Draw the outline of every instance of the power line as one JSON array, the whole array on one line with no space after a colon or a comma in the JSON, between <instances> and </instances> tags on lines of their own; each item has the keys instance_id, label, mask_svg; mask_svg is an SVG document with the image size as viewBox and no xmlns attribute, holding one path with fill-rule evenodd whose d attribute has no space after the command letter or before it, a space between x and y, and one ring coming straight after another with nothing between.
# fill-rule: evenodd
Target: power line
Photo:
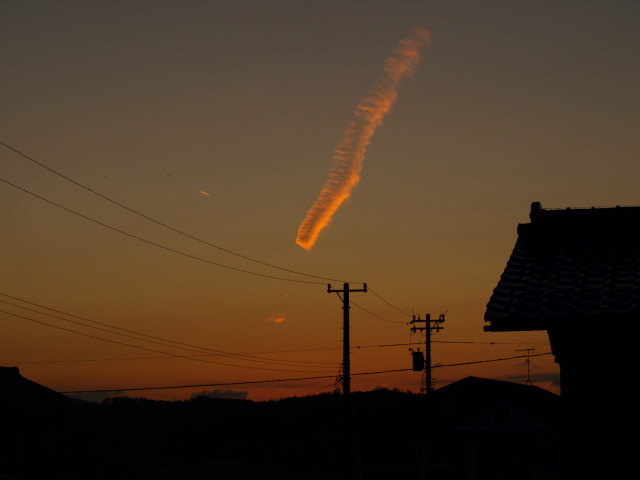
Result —
<instances>
[{"instance_id":1,"label":"power line","mask_svg":"<svg viewBox=\"0 0 640 480\"><path fill-rule=\"evenodd\" d=\"M308 370L277 369L251 366L247 366L207 360L191 356L187 356L149 348L145 347L96 336L70 329L62 327L38 320L4 310L0 309L0 312L19 318L53 328L102 341L138 349L171 356L178 358L195 361L218 365L256 370L275 371L303 372Z\"/></svg>"},{"instance_id":2,"label":"power line","mask_svg":"<svg viewBox=\"0 0 640 480\"><path fill-rule=\"evenodd\" d=\"M353 301L351 301L351 303L361 310L370 315L381 320L388 322L388 323L399 324L405 325L407 323L388 319L384 317L378 315L366 309L357 303Z\"/></svg>"},{"instance_id":3,"label":"power line","mask_svg":"<svg viewBox=\"0 0 640 480\"><path fill-rule=\"evenodd\" d=\"M297 378L266 380L247 381L237 382L226 382L202 384L183 385L175 386L144 387L126 388L99 389L95 390L64 391L59 393L67 394L90 393L102 393L111 392L156 390L179 389L223 386L244 385L253 384L274 383L292 381L301 381L319 379L334 378L336 375L327 375L325 376L316 376Z\"/></svg>"},{"instance_id":4,"label":"power line","mask_svg":"<svg viewBox=\"0 0 640 480\"><path fill-rule=\"evenodd\" d=\"M102 393L111 392L157 390L176 389L197 388L221 386L247 385L252 384L276 383L285 382L293 382L320 379L335 378L335 375L328 375L324 376L316 376L282 379L262 380L231 382L226 382L202 384L197 384L173 386L141 387L103 389L91 390L65 391L59 393L67 394L88 393ZM412 369L398 369L373 372L352 373L352 375L366 375L409 371Z\"/></svg>"},{"instance_id":5,"label":"power line","mask_svg":"<svg viewBox=\"0 0 640 480\"><path fill-rule=\"evenodd\" d=\"M311 396L315 395L328 388L333 387L335 386L335 382L330 383L320 388L315 390L308 395Z\"/></svg>"},{"instance_id":6,"label":"power line","mask_svg":"<svg viewBox=\"0 0 640 480\"><path fill-rule=\"evenodd\" d=\"M386 300L369 287L369 291L372 293L382 301L392 308L405 315L410 317L413 315L397 307ZM393 322L396 323L401 323L399 322Z\"/></svg>"},{"instance_id":7,"label":"power line","mask_svg":"<svg viewBox=\"0 0 640 480\"><path fill-rule=\"evenodd\" d=\"M119 357L113 358L91 359L57 360L27 361L20 361L2 362L6 364L19 365L42 364L69 363L98 362L105 361L153 360L175 358L166 354L165 356L133 357ZM293 353L304 352L342 350L342 347L324 347L321 348L281 350L250 352L246 354L238 353L230 353L230 355L262 354L285 353ZM531 343L517 342L487 342L465 341L440 341L432 340L432 343L463 344L504 345L518 345L523 344L532 345ZM384 348L406 346L414 346L416 342L389 344L371 345L357 345L352 347L354 350L376 348ZM331 365L338 365L340 362L308 362L313 363ZM214 354L204 354L198 356L210 356ZM547 345L545 344L532 344L535 345ZM480 361L480 363L485 363L485 361ZM455 366L456 365L444 365L447 366Z\"/></svg>"},{"instance_id":8,"label":"power line","mask_svg":"<svg viewBox=\"0 0 640 480\"><path fill-rule=\"evenodd\" d=\"M4 364L11 365L51 364L62 363L78 363L91 362L114 361L147 360L169 359L174 357L169 354L164 356L130 357L122 357L90 359L56 360L24 361L5 361ZM292 353L322 351L331 351L342 350L342 347L326 347L322 348L300 349L267 351L251 352L255 354ZM405 346L411 344L390 344L388 345L374 345L354 346L353 349L361 349L381 347L388 347ZM314 362L292 361L291 362L313 363L320 365L335 366L340 365L340 362ZM201 356L211 356L215 354L204 354L200 355L194 355L194 357ZM229 355L248 355L240 353L232 353Z\"/></svg>"},{"instance_id":9,"label":"power line","mask_svg":"<svg viewBox=\"0 0 640 480\"><path fill-rule=\"evenodd\" d=\"M262 363L283 365L300 364L310 364L315 366L336 365L331 362L317 362L297 360L284 360L254 356L255 354L268 353L278 353L303 352L341 349L337 347L331 347L308 349L300 349L247 353L236 353L223 351L158 337L100 322L61 311L2 292L0 295L51 311L84 321L140 336L177 344L177 346L136 337L82 323L1 300L0 302L65 321L80 325L84 327L97 329L111 334L122 335L129 338L154 343L173 348L180 348L200 353L204 356L218 355ZM1 310L5 313L48 326L97 339L141 349L166 354L162 357L141 357L116 359L67 360L53 361L13 362L17 364L53 363L64 363L88 361L102 361L125 360L171 358L182 358L195 359L194 356L189 357L163 352L121 342L117 342L100 337L84 334L75 330L67 329ZM467 344L484 344L493 345L497 344L514 345L521 344L514 342L450 341L432 341L436 343ZM399 343L397 344L385 344L354 346L355 349L380 348L414 345L411 343Z\"/></svg>"},{"instance_id":10,"label":"power line","mask_svg":"<svg viewBox=\"0 0 640 480\"><path fill-rule=\"evenodd\" d=\"M51 360L29 361L21 361L1 362L7 365L27 365L48 364L71 363L99 362L116 361L145 360L169 359L175 357L166 355L167 356L131 357L100 358L94 359L86 359L64 360Z\"/></svg>"},{"instance_id":11,"label":"power line","mask_svg":"<svg viewBox=\"0 0 640 480\"><path fill-rule=\"evenodd\" d=\"M307 284L323 285L324 282L293 279L270 275L233 267L189 254L160 244L117 228L63 206L44 197L34 193L1 177L0 181L19 190L43 201L98 225L142 242L177 254L182 256L223 268L243 273L277 280Z\"/></svg>"},{"instance_id":12,"label":"power line","mask_svg":"<svg viewBox=\"0 0 640 480\"><path fill-rule=\"evenodd\" d=\"M412 345L409 343L400 343L396 344L388 344L370 345L358 346L354 346L355 349L378 348L392 347L403 346L407 346Z\"/></svg>"},{"instance_id":13,"label":"power line","mask_svg":"<svg viewBox=\"0 0 640 480\"><path fill-rule=\"evenodd\" d=\"M297 378L277 379L234 382L227 382L171 386L149 387L117 388L107 389L85 390L67 391L59 392L65 394L92 393L122 392L127 391L161 390L174 389L199 388L205 387L226 386L258 384L302 381L320 379L334 378L336 375L326 375L324 376L316 376ZM482 363L504 361L526 357L526 355L508 357L452 364L440 365L434 365L433 368L438 368L451 367ZM355 376L373 375L388 373L393 373L413 371L412 369L394 369L392 370L385 370L369 372L353 373L350 375ZM551 351L546 353L531 355L532 356L539 356L550 355Z\"/></svg>"},{"instance_id":14,"label":"power line","mask_svg":"<svg viewBox=\"0 0 640 480\"><path fill-rule=\"evenodd\" d=\"M0 295L34 306L80 320L78 321L44 312L13 303L2 300L0 302L39 314L44 315L88 328L96 329L111 334L119 335L136 340L160 345L172 348L178 348L202 354L203 352L207 352L203 356L216 355L239 358L241 360L280 365L305 364L309 364L315 366L323 366L329 362L295 361L286 361L279 359L266 358L248 354L234 353L217 350L146 334L132 330L119 327L72 314L2 292L0 292ZM65 329L65 330L80 334L77 330ZM34 321L36 321L19 315L18 317ZM89 325L82 322L88 322L96 325ZM40 323L49 326L54 326L43 322ZM102 337L89 336L92 338L97 338L102 339ZM176 357L172 354L167 354L171 357ZM361 348L366 348L369 346L365 346ZM333 362L329 365L335 365Z\"/></svg>"},{"instance_id":15,"label":"power line","mask_svg":"<svg viewBox=\"0 0 640 480\"><path fill-rule=\"evenodd\" d=\"M275 269L307 277L344 283L346 280L335 279L306 273L282 267L247 256L207 241L153 218L98 192L50 167L6 143L0 140L1 145L42 168L79 187L129 212L190 239L232 255ZM165 250L216 266L247 274L284 281L313 284L322 284L322 282L305 281L280 277L238 268L201 258L157 243L132 234L99 221L56 203L8 181L0 178L3 182L39 199L80 217L122 234ZM404 315L411 316L410 314L397 307L385 299L376 292L370 289L373 294L386 304ZM398 324L403 323L382 317L371 312L356 304L356 306L371 315L386 322ZM364 282L349 282L360 284Z\"/></svg>"},{"instance_id":16,"label":"power line","mask_svg":"<svg viewBox=\"0 0 640 480\"><path fill-rule=\"evenodd\" d=\"M324 362L298 361L285 361L278 359L272 359L246 354L228 352L176 341L160 337L158 337L100 322L68 313L10 295L0 292L0 295L11 298L41 308L68 316L86 322L107 327L111 330L99 327L72 320L1 300L0 302L40 314L82 326L146 342L166 346L173 348L178 348L199 353L204 353L228 357L242 357L248 361L260 361L264 363L271 363L284 365L294 363L307 363L311 364ZM118 330L125 333L116 332L112 330ZM146 337L153 340L144 339L140 337ZM176 345L171 345L164 342L169 342Z\"/></svg>"},{"instance_id":17,"label":"power line","mask_svg":"<svg viewBox=\"0 0 640 480\"><path fill-rule=\"evenodd\" d=\"M112 361L125 361L148 360L159 360L176 358L172 355L164 355L162 356L130 357L94 358L96 359L49 360L21 361L4 361L3 364L8 365L27 365L48 364L71 363L107 362ZM340 365L340 362L310 362L291 360L283 360L281 364L295 366L300 363L310 364L310 366L321 367L336 367ZM193 355L190 357L206 357L215 356L215 354L202 354L198 355ZM271 362L262 362L266 364ZM275 361L273 364L277 364Z\"/></svg>"},{"instance_id":18,"label":"power line","mask_svg":"<svg viewBox=\"0 0 640 480\"><path fill-rule=\"evenodd\" d=\"M335 279L326 277L309 274L267 263L222 247L194 236L162 222L129 207L106 196L63 174L40 162L2 141L0 141L2 145L19 155L52 173L77 186L117 206L156 224L195 241L217 249L224 252L256 263L286 272L313 278L338 282L346 282L346 280ZM361 282L351 282L354 283L363 283Z\"/></svg>"},{"instance_id":19,"label":"power line","mask_svg":"<svg viewBox=\"0 0 640 480\"><path fill-rule=\"evenodd\" d=\"M519 342L505 342L483 341L440 341L432 340L432 343L457 344L475 344L498 345L538 345L540 346L548 344L544 343Z\"/></svg>"},{"instance_id":20,"label":"power line","mask_svg":"<svg viewBox=\"0 0 640 480\"><path fill-rule=\"evenodd\" d=\"M501 361L505 361L515 359L530 357L544 356L553 354L551 352L547 352L539 354L531 355L523 355L508 357L501 358L467 362L453 364L437 365L433 365L432 368L436 368L451 367L468 365L475 364L494 362Z\"/></svg>"},{"instance_id":21,"label":"power line","mask_svg":"<svg viewBox=\"0 0 640 480\"><path fill-rule=\"evenodd\" d=\"M548 344L525 342L505 342L483 341L450 341L432 340L432 343L455 344L470 344L493 345L536 345L545 346ZM257 354L283 353L292 352L305 352L327 350L338 350L342 347L320 347L322 348L304 349L280 350L262 351L252 352L250 353ZM407 346L411 346L415 344L415 342L409 342L405 343L382 344L364 345L353 345L354 349L378 348Z\"/></svg>"},{"instance_id":22,"label":"power line","mask_svg":"<svg viewBox=\"0 0 640 480\"><path fill-rule=\"evenodd\" d=\"M298 361L291 361L275 359L223 352L203 347L190 348L163 342L142 338L124 333L116 332L108 329L86 324L54 315L32 309L12 303L0 300L0 302L36 313L48 316L60 320L72 323L87 328L94 329L108 333L122 336L136 340L159 345L172 348L177 348L197 353L201 355L192 355L193 357L200 356L220 356L230 358L236 358L244 361L268 364L276 365L303 366L299 363L306 364L310 366L326 366L326 362ZM143 334L135 334L155 338ZM321 363L325 363L325 365L317 365ZM331 365L336 365L336 363L331 363ZM167 342L172 342L168 339Z\"/></svg>"}]
</instances>

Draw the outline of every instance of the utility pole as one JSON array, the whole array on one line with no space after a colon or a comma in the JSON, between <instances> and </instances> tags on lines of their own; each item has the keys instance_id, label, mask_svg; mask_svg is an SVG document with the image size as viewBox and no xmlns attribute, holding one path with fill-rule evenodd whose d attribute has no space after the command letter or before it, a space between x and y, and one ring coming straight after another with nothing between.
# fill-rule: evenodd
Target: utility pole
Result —
<instances>
[{"instance_id":1,"label":"utility pole","mask_svg":"<svg viewBox=\"0 0 640 480\"><path fill-rule=\"evenodd\" d=\"M424 320L423 320L414 316L410 324L424 323L425 327L419 327L415 326L411 328L411 332L421 331L425 331L425 359L424 363L425 375L425 394L428 394L433 391L432 369L431 348L431 335L432 331L438 332L445 328L440 325L445 322L445 314L440 314L439 318L435 320L431 320L431 315L427 313Z\"/></svg>"},{"instance_id":2,"label":"utility pole","mask_svg":"<svg viewBox=\"0 0 640 480\"><path fill-rule=\"evenodd\" d=\"M431 320L431 314L426 314L425 319L416 318L414 314L410 324L415 324L411 329L412 332L421 331L425 331L425 356L423 366L425 373L425 399L424 426L425 436L423 437L422 452L421 478L426 479L431 479L432 455L432 437L433 435L431 417L431 403L432 399L430 394L433 390L431 349L431 334L434 330L438 332L445 327L440 326L445 320L445 314L441 314L437 320ZM421 352L413 352L414 364L414 370L418 370L420 357ZM421 323L425 325L422 327L414 326Z\"/></svg>"},{"instance_id":3,"label":"utility pole","mask_svg":"<svg viewBox=\"0 0 640 480\"><path fill-rule=\"evenodd\" d=\"M337 293L343 304L343 367L342 365L343 381L344 437L344 457L345 477L347 480L351 478L351 435L350 388L350 321L349 317L350 303L349 292L367 292L367 286L365 282L362 289L350 289L349 283L344 283L342 290L331 288L331 284L328 285L327 293ZM339 296L342 292L343 296Z\"/></svg>"}]
</instances>

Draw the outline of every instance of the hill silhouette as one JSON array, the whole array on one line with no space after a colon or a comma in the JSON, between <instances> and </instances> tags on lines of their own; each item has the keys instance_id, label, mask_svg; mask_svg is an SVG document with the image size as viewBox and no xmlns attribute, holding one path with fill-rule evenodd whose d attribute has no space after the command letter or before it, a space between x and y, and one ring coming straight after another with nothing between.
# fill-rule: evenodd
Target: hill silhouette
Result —
<instances>
[{"instance_id":1,"label":"hill silhouette","mask_svg":"<svg viewBox=\"0 0 640 480\"><path fill-rule=\"evenodd\" d=\"M125 397L108 399L99 404L84 402L32 402L5 404L2 409L0 441L0 473L18 479L211 479L333 479L343 477L341 394L327 394L260 402L241 399L199 397L188 401L169 402ZM468 478L469 469L527 469L521 458L493 459L498 465L471 464L466 456L470 439L483 435L495 443L501 437L513 444L513 435L505 433L517 425L519 436L545 442L554 436L554 407L557 396L536 387L470 377L433 392L430 409L434 419L432 429L440 441L435 448L446 462L433 463L432 468L447 478ZM414 479L423 470L426 396L409 392L382 389L368 392L352 392L353 443L352 452L356 478L379 479ZM496 409L509 414L513 420L495 423ZM546 456L544 465L553 465L555 452L537 452Z\"/></svg>"}]
</instances>

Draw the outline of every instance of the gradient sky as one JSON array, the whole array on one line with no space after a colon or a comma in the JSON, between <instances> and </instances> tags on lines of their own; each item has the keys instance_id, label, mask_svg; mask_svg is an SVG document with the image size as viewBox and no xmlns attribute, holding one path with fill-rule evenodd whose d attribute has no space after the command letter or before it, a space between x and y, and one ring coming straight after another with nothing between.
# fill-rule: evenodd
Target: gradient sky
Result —
<instances>
[{"instance_id":1,"label":"gradient sky","mask_svg":"<svg viewBox=\"0 0 640 480\"><path fill-rule=\"evenodd\" d=\"M403 312L447 314L446 329L433 340L504 343L434 343L434 363L447 364L513 356L532 345L538 354L549 351L546 332L483 333L484 309L515 243L517 223L527 222L531 201L549 208L639 205L640 3L632 1L258 1L63 1L0 2L1 91L0 140L87 187L144 214L204 240L261 261L323 277L367 282L374 291ZM85 337L39 324L10 313L109 339L188 356L188 352L92 330L3 303L0 365L19 365L22 375L59 391L238 382L337 374L341 360L342 316L340 299L326 292L326 284L292 283L244 274L187 258L101 227L0 182L2 237L0 292L78 316L159 337L235 353L249 353L284 361L285 365L211 356L198 358L251 367L243 368L175 358ZM309 253L295 244L297 229L325 181L335 151L356 106L379 77L392 48L416 26L431 30L432 42L414 76L400 84L397 103L374 136L364 162L361 181ZM210 261L270 275L310 280L266 267L200 244L127 212L0 146L2 179L121 230ZM370 293L354 293L351 298L376 317L352 307L353 373L411 368L408 347L354 348L421 341L404 323L411 319ZM522 381L527 368L522 360L435 369L438 386L470 375ZM333 379L213 387L245 392L254 400L329 391ZM352 389L419 389L419 372L353 376ZM558 370L551 356L533 358L532 373L537 384L550 389ZM186 398L199 388L135 393L153 398Z\"/></svg>"}]
</instances>

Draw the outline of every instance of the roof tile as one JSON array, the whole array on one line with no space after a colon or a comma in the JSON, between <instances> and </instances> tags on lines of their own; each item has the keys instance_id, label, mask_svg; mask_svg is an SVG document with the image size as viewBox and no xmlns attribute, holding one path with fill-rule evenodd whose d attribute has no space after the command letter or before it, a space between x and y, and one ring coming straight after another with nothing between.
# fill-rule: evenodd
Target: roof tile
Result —
<instances>
[{"instance_id":1,"label":"roof tile","mask_svg":"<svg viewBox=\"0 0 640 480\"><path fill-rule=\"evenodd\" d=\"M490 323L485 329L493 331L543 330L562 322L612 320L640 320L640 207L628 207L552 210L545 210L537 203L533 203L531 213L531 223L518 225L518 237L511 256L487 306L485 320Z\"/></svg>"}]
</instances>

